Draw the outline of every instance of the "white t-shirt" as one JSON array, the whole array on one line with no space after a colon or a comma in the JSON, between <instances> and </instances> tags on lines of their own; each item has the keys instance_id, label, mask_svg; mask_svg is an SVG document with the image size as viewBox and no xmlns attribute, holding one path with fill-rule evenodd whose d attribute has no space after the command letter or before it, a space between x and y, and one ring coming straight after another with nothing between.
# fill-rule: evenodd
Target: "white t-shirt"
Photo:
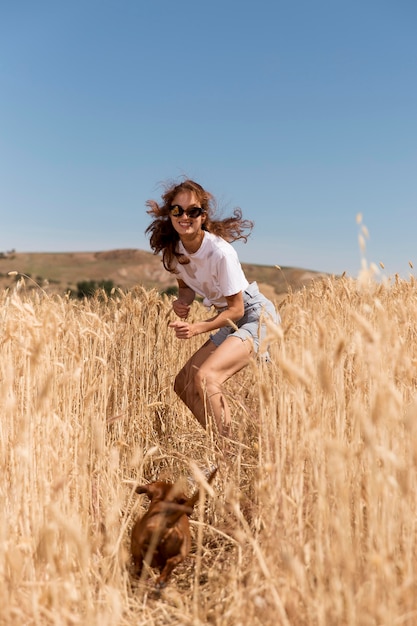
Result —
<instances>
[{"instance_id":1,"label":"white t-shirt","mask_svg":"<svg viewBox=\"0 0 417 626\"><path fill-rule=\"evenodd\" d=\"M230 296L245 290L249 284L244 273L235 250L232 245L220 237L204 230L204 237L201 245L197 252L191 254L186 251L180 240L178 244L178 252L191 260L188 264L176 263L175 268L177 272L176 276L182 279L187 286L204 298L203 304L208 307L212 305L219 309L227 306L226 296Z\"/></svg>"}]
</instances>

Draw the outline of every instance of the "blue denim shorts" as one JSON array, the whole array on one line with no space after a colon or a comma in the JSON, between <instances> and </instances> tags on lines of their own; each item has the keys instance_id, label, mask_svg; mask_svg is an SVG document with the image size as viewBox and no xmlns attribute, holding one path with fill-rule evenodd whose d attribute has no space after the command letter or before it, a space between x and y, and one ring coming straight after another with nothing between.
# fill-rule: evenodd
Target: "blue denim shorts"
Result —
<instances>
[{"instance_id":1,"label":"blue denim shorts","mask_svg":"<svg viewBox=\"0 0 417 626\"><path fill-rule=\"evenodd\" d=\"M236 322L237 330L231 326L226 326L221 328L214 334L209 337L217 347L229 337L237 337L244 341L252 338L254 351L258 355L260 345L266 335L267 330L265 323L261 323L261 318L268 318L277 324L281 322L280 317L273 303L260 293L257 283L253 281L243 293L244 307L244 314L242 318ZM259 355L268 358L268 352Z\"/></svg>"}]
</instances>

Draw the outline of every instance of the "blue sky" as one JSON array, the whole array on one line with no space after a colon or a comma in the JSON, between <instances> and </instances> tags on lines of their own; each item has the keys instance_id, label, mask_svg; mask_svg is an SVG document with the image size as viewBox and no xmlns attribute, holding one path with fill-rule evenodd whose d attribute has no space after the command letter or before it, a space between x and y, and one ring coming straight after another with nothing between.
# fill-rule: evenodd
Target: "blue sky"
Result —
<instances>
[{"instance_id":1,"label":"blue sky","mask_svg":"<svg viewBox=\"0 0 417 626\"><path fill-rule=\"evenodd\" d=\"M224 215L240 205L246 218L255 220L255 228L246 245L236 245L242 261L357 275L361 265L356 215L361 212L370 236L365 253L368 263L384 263L386 275L411 273L410 260L417 268L417 3L413 0L206 0L36 0L3 0L0 7L0 251L91 251L125 248L149 249L144 232L149 222L144 201L160 197L160 182L186 175L197 180L215 195Z\"/></svg>"}]
</instances>

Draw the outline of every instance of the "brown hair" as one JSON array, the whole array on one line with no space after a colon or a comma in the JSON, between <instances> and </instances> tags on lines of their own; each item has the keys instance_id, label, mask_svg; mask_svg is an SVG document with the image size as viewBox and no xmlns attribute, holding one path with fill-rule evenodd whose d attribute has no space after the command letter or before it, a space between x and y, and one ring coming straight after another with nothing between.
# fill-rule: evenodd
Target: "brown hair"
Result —
<instances>
[{"instance_id":1,"label":"brown hair","mask_svg":"<svg viewBox=\"0 0 417 626\"><path fill-rule=\"evenodd\" d=\"M240 208L235 209L232 216L224 219L215 219L215 211L216 207L214 197L199 184L188 179L178 184L168 184L162 196L162 205L153 200L148 200L145 205L149 207L148 213L154 218L145 232L150 235L150 245L155 255L162 251L162 259L165 269L175 273L175 259L180 263L184 264L189 263L189 259L180 255L177 250L177 245L179 237L171 222L169 210L175 196L182 191L189 191L195 194L199 204L205 211L206 217L202 229L221 237L227 241L232 242L240 239L246 242L254 223L242 218L242 212Z\"/></svg>"}]
</instances>

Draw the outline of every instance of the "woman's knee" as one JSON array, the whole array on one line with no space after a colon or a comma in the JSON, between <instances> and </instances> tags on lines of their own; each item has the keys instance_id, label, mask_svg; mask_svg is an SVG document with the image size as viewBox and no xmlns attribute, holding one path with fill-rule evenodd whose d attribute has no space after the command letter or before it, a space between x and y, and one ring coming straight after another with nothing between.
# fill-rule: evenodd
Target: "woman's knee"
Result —
<instances>
[{"instance_id":1,"label":"woman's knee","mask_svg":"<svg viewBox=\"0 0 417 626\"><path fill-rule=\"evenodd\" d=\"M196 370L191 364L187 363L178 373L175 378L174 383L174 391L182 398L187 390L189 392L194 386L194 379Z\"/></svg>"},{"instance_id":2,"label":"woman's knee","mask_svg":"<svg viewBox=\"0 0 417 626\"><path fill-rule=\"evenodd\" d=\"M183 368L176 376L174 382L174 390L177 395L181 397L182 393L183 394L186 387L186 378L185 373Z\"/></svg>"}]
</instances>

